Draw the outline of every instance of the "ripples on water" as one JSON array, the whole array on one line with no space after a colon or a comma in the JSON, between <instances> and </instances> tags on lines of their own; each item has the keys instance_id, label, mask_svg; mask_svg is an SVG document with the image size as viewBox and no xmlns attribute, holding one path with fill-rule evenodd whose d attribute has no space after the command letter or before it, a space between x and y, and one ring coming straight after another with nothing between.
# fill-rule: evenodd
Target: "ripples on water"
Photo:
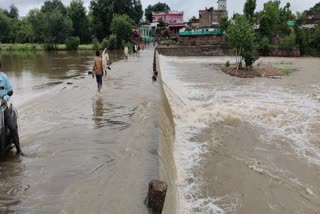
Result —
<instances>
[{"instance_id":1,"label":"ripples on water","mask_svg":"<svg viewBox=\"0 0 320 214\"><path fill-rule=\"evenodd\" d=\"M319 199L320 195L318 180L320 165L320 149L319 145L320 135L320 102L313 96L314 85L316 70L305 63L305 75L312 78L300 78L298 73L277 81L263 78L249 79L238 79L227 75L220 71L218 64L222 64L231 59L221 58L172 58L161 56L161 70L166 92L173 110L176 126L175 158L178 168L178 183L182 196L186 201L182 204L183 213L251 213L255 210L264 213L274 213L300 210L307 214L319 211L320 207ZM286 194L292 195L290 201L302 200L305 205L287 202ZM268 197L273 192L278 192L278 197ZM275 181L274 188L269 186L271 181ZM261 195L260 201L256 201L257 195ZM294 61L289 64L294 66ZM251 174L252 171L259 174Z\"/></svg>"}]
</instances>

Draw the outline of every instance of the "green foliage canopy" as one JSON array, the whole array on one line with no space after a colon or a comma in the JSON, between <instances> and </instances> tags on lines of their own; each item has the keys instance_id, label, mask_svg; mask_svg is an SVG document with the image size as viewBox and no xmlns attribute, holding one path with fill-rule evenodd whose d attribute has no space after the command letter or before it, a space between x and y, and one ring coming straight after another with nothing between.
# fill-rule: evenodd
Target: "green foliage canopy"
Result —
<instances>
[{"instance_id":1,"label":"green foliage canopy","mask_svg":"<svg viewBox=\"0 0 320 214\"><path fill-rule=\"evenodd\" d=\"M242 60L246 57L247 58L251 57L253 55L252 53L254 49L255 41L255 36L252 28L249 22L244 15L236 15L235 20L231 21L229 26L226 32L227 44L228 42L229 47L236 50L236 55L240 58L238 68L241 68L242 64ZM246 66L250 66L252 65L246 64Z\"/></svg>"},{"instance_id":2,"label":"green foliage canopy","mask_svg":"<svg viewBox=\"0 0 320 214\"><path fill-rule=\"evenodd\" d=\"M126 42L128 41L132 34L132 29L134 21L127 15L115 15L113 18L111 26L111 32L116 36L117 40L117 47L121 47L124 40L125 43Z\"/></svg>"}]
</instances>

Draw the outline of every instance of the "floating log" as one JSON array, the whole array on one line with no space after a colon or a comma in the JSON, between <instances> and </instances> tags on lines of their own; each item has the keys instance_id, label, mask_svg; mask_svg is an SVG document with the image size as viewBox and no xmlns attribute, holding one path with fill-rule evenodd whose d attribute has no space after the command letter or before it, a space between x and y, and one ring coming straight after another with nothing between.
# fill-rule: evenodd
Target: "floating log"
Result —
<instances>
[{"instance_id":1,"label":"floating log","mask_svg":"<svg viewBox=\"0 0 320 214\"><path fill-rule=\"evenodd\" d=\"M163 209L164 204L167 190L167 185L165 182L157 180L152 180L149 184L148 194L146 200L146 204L148 208L151 208L154 214L161 214Z\"/></svg>"}]
</instances>

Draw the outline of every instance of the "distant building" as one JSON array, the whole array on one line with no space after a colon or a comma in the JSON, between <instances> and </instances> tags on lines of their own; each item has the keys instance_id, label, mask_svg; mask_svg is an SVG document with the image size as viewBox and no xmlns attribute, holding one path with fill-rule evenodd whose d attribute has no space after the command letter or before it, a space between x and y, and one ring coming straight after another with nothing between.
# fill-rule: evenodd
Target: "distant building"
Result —
<instances>
[{"instance_id":1,"label":"distant building","mask_svg":"<svg viewBox=\"0 0 320 214\"><path fill-rule=\"evenodd\" d=\"M227 0L218 0L218 9L215 9L212 7L208 9L202 10L199 11L199 25L200 27L204 27L206 28L218 25L222 17L227 16L228 16L227 7Z\"/></svg>"},{"instance_id":2,"label":"distant building","mask_svg":"<svg viewBox=\"0 0 320 214\"><path fill-rule=\"evenodd\" d=\"M168 25L171 24L181 23L185 22L183 20L184 12L172 11L168 11L164 12L152 12L153 22L159 22L160 19Z\"/></svg>"},{"instance_id":3,"label":"distant building","mask_svg":"<svg viewBox=\"0 0 320 214\"><path fill-rule=\"evenodd\" d=\"M316 24L319 20L320 22L320 13L312 13L314 14L307 15L305 19L306 24Z\"/></svg>"},{"instance_id":4,"label":"distant building","mask_svg":"<svg viewBox=\"0 0 320 214\"><path fill-rule=\"evenodd\" d=\"M153 40L155 38L151 36L151 26L147 25L143 25L141 26L140 27L140 36L142 40L143 41L148 42L149 40L149 42Z\"/></svg>"},{"instance_id":5,"label":"distant building","mask_svg":"<svg viewBox=\"0 0 320 214\"><path fill-rule=\"evenodd\" d=\"M194 27L199 27L199 19L195 18L194 17L191 21L191 26Z\"/></svg>"},{"instance_id":6,"label":"distant building","mask_svg":"<svg viewBox=\"0 0 320 214\"><path fill-rule=\"evenodd\" d=\"M161 19L164 23L165 23L169 30L169 34L178 34L180 29L184 27L185 27L184 20L183 21L184 13L185 12L171 11L167 11L165 12L153 12L152 14L153 18L153 22L157 22L159 23Z\"/></svg>"}]
</instances>

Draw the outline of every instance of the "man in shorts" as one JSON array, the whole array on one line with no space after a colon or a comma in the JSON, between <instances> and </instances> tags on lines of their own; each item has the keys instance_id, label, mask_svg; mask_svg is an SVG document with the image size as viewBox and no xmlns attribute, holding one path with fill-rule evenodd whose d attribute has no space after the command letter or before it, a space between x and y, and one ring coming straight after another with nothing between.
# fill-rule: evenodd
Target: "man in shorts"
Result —
<instances>
[{"instance_id":1,"label":"man in shorts","mask_svg":"<svg viewBox=\"0 0 320 214\"><path fill-rule=\"evenodd\" d=\"M102 78L104 74L103 69L103 65L102 58L100 56L100 51L97 50L96 52L96 56L94 58L92 73L92 77L96 76L97 85L98 87L98 92L100 93L102 86Z\"/></svg>"}]
</instances>

